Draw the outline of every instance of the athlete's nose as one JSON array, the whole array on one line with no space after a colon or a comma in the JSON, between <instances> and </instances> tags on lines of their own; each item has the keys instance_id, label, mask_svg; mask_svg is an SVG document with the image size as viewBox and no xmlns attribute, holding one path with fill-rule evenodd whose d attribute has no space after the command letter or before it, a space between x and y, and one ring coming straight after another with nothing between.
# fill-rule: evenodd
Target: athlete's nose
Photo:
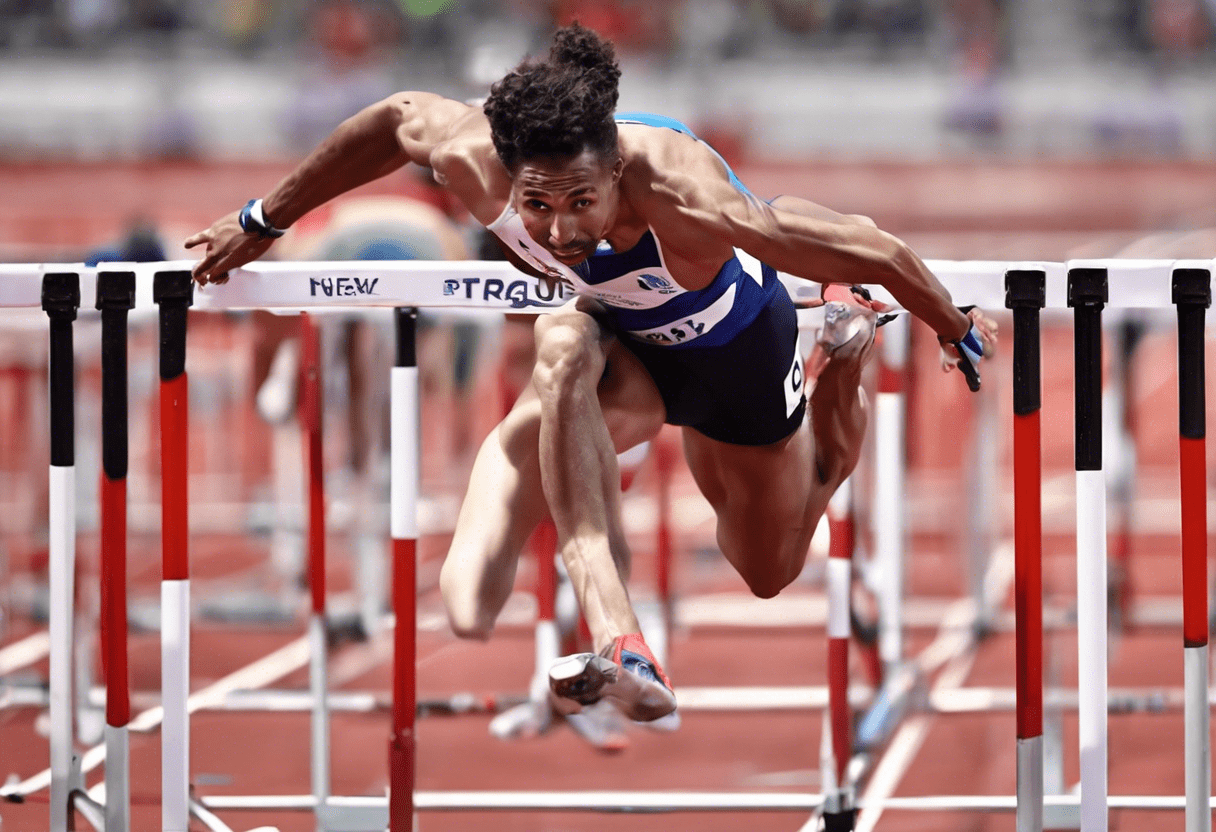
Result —
<instances>
[{"instance_id":1,"label":"athlete's nose","mask_svg":"<svg viewBox=\"0 0 1216 832\"><path fill-rule=\"evenodd\" d=\"M549 233L551 243L554 248L564 248L574 241L577 235L577 227L573 217L554 214Z\"/></svg>"}]
</instances>

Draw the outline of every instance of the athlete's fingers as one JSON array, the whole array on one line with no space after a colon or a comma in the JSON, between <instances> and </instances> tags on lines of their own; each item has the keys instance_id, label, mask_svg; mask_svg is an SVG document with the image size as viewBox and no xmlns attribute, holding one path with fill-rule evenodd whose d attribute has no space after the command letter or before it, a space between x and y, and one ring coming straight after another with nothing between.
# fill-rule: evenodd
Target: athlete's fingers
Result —
<instances>
[{"instance_id":1,"label":"athlete's fingers","mask_svg":"<svg viewBox=\"0 0 1216 832\"><path fill-rule=\"evenodd\" d=\"M985 314L977 308L970 310L968 316L979 334L985 348L983 353L988 356L993 352L998 342L998 325L996 321Z\"/></svg>"},{"instance_id":2,"label":"athlete's fingers","mask_svg":"<svg viewBox=\"0 0 1216 832\"><path fill-rule=\"evenodd\" d=\"M205 275L214 267L216 257L215 252L211 251L203 252L203 257L199 259L195 266L195 275Z\"/></svg>"},{"instance_id":3,"label":"athlete's fingers","mask_svg":"<svg viewBox=\"0 0 1216 832\"><path fill-rule=\"evenodd\" d=\"M188 249L205 242L209 242L209 233L206 231L195 233L184 242L184 247Z\"/></svg>"},{"instance_id":4,"label":"athlete's fingers","mask_svg":"<svg viewBox=\"0 0 1216 832\"><path fill-rule=\"evenodd\" d=\"M220 269L220 258L215 252L210 252L197 263L193 270L194 279L201 285L209 283L224 282L218 278L226 277L226 270Z\"/></svg>"}]
</instances>

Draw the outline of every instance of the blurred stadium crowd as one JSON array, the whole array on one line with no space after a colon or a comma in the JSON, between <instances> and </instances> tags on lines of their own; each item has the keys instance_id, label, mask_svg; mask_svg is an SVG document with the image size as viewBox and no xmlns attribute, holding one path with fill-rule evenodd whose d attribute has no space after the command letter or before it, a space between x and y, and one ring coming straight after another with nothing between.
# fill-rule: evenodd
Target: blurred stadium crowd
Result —
<instances>
[{"instance_id":1,"label":"blurred stadium crowd","mask_svg":"<svg viewBox=\"0 0 1216 832\"><path fill-rule=\"evenodd\" d=\"M554 28L576 18L616 41L625 67L622 107L660 111L694 123L725 145L742 144L764 156L798 157L810 152L926 157L957 151L1076 156L1100 152L1192 157L1216 155L1216 97L1209 94L1216 61L1216 0L429 0L0 0L0 152L10 157L290 157L311 146L348 114L396 89L421 88L460 98L474 98L523 55L543 45Z\"/></svg>"},{"instance_id":2,"label":"blurred stadium crowd","mask_svg":"<svg viewBox=\"0 0 1216 832\"><path fill-rule=\"evenodd\" d=\"M413 53L462 53L478 40L479 30L524 27L538 40L552 27L576 18L612 37L623 51L669 61L692 52L731 59L786 48L809 50L860 48L876 61L931 52L934 40L951 37L972 47L979 33L999 39L1007 38L1021 6L1033 14L1045 5L1031 0L663 0L505 0L177 0L4 0L0 5L0 46L26 54L44 50L85 50L92 56L137 46L171 54L189 46L235 51L250 56L268 56L312 38L331 47L349 48L353 39L363 36L378 47ZM1139 54L1211 54L1213 4L1208 0L1075 0L1050 4L1072 13L1093 33L1079 48Z\"/></svg>"}]
</instances>

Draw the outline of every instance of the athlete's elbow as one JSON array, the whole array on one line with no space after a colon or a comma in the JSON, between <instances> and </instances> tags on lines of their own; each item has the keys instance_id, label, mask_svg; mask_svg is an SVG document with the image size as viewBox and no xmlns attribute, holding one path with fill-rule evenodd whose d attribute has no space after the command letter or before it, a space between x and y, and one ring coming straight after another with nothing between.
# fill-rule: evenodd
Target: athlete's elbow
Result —
<instances>
[{"instance_id":1,"label":"athlete's elbow","mask_svg":"<svg viewBox=\"0 0 1216 832\"><path fill-rule=\"evenodd\" d=\"M897 287L913 281L918 273L919 259L905 243L892 235L875 229L876 237L872 246L868 247L865 257L870 275L870 281L888 288Z\"/></svg>"},{"instance_id":2,"label":"athlete's elbow","mask_svg":"<svg viewBox=\"0 0 1216 832\"><path fill-rule=\"evenodd\" d=\"M403 126L410 133L415 132L422 124L421 119L427 99L433 97L428 94L408 91L396 93L366 108L361 114L373 125L375 130L396 137Z\"/></svg>"},{"instance_id":3,"label":"athlete's elbow","mask_svg":"<svg viewBox=\"0 0 1216 832\"><path fill-rule=\"evenodd\" d=\"M416 106L419 93L410 91L402 91L394 93L374 104L370 105L369 109L379 109L389 114L394 114L398 116Z\"/></svg>"}]
</instances>

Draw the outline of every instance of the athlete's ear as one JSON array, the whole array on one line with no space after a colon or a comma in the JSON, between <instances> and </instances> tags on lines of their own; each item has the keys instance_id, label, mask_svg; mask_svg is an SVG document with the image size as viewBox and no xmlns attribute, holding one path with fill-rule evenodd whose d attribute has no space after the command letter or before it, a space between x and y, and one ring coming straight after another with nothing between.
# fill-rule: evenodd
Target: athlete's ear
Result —
<instances>
[{"instance_id":1,"label":"athlete's ear","mask_svg":"<svg viewBox=\"0 0 1216 832\"><path fill-rule=\"evenodd\" d=\"M618 157L612 169L612 177L614 182L619 181L623 173L623 159Z\"/></svg>"}]
</instances>

